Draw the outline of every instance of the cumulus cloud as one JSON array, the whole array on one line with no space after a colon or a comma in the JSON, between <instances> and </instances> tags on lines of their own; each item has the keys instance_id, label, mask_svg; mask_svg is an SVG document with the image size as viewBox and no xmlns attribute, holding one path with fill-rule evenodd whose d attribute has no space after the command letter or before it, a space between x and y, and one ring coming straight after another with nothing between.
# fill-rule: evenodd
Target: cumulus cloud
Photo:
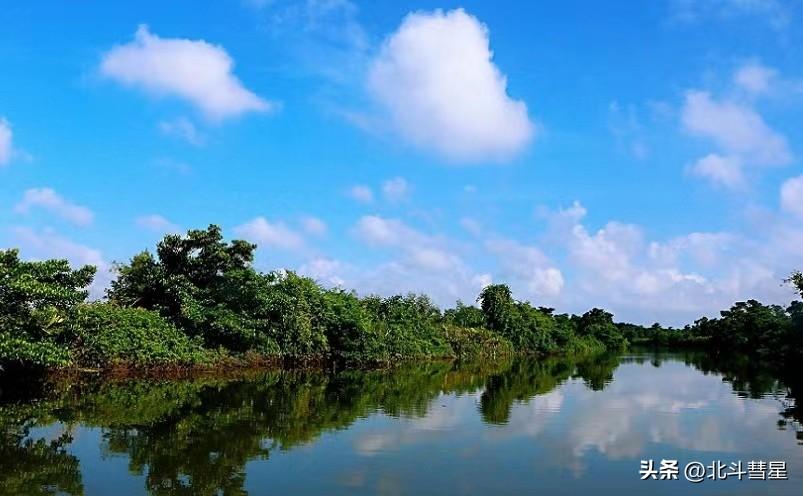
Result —
<instances>
[{"instance_id":1,"label":"cumulus cloud","mask_svg":"<svg viewBox=\"0 0 803 496\"><path fill-rule=\"evenodd\" d=\"M743 189L746 184L744 172L747 167L774 166L786 165L792 161L792 155L785 137L769 127L758 113L747 103L726 99L716 100L708 92L695 90L686 91L685 99L681 112L681 122L684 130L692 135L709 139L720 149L720 153L712 153L698 160L686 169L693 175L709 179L714 184L732 189ZM755 93L764 91L767 75L763 69L753 67L737 71L736 81L745 91Z\"/></svg>"},{"instance_id":2,"label":"cumulus cloud","mask_svg":"<svg viewBox=\"0 0 803 496\"><path fill-rule=\"evenodd\" d=\"M467 162L508 159L522 151L533 138L536 127L530 119L525 102L512 99L507 93L507 79L493 62L487 27L460 8L452 11L419 12L408 15L397 30L386 39L369 70L368 87L373 96L384 107L397 130L406 139L418 147L435 152L455 161Z\"/></svg>"},{"instance_id":3,"label":"cumulus cloud","mask_svg":"<svg viewBox=\"0 0 803 496\"><path fill-rule=\"evenodd\" d=\"M272 223L263 217L258 217L233 229L236 234L244 239L260 245L283 249L298 249L304 245L304 240L300 235L280 222Z\"/></svg>"},{"instance_id":4,"label":"cumulus cloud","mask_svg":"<svg viewBox=\"0 0 803 496\"><path fill-rule=\"evenodd\" d=\"M199 146L204 144L204 138L193 123L188 119L184 117L177 117L179 118L159 122L159 128L162 134L179 138L192 145Z\"/></svg>"},{"instance_id":5,"label":"cumulus cloud","mask_svg":"<svg viewBox=\"0 0 803 496\"><path fill-rule=\"evenodd\" d=\"M404 199L408 196L410 188L409 185L405 179L401 177L395 177L384 182L382 186L382 191L385 198L391 202L398 202Z\"/></svg>"},{"instance_id":6,"label":"cumulus cloud","mask_svg":"<svg viewBox=\"0 0 803 496\"><path fill-rule=\"evenodd\" d=\"M177 233L181 231L181 228L164 217L158 214L150 214L135 218L135 223L138 227L160 233Z\"/></svg>"},{"instance_id":7,"label":"cumulus cloud","mask_svg":"<svg viewBox=\"0 0 803 496\"><path fill-rule=\"evenodd\" d=\"M768 126L759 114L749 107L732 101L715 101L708 92L692 90L686 93L681 119L685 130L692 134L711 139L723 150L758 165L784 165L790 162L792 158L786 139Z\"/></svg>"},{"instance_id":8,"label":"cumulus cloud","mask_svg":"<svg viewBox=\"0 0 803 496\"><path fill-rule=\"evenodd\" d=\"M406 241L413 241L413 238L418 238L420 234L399 220L393 219L388 219L378 216L371 215L369 216L364 216L358 221L355 231L358 238L370 245L375 246L393 246L398 245Z\"/></svg>"},{"instance_id":9,"label":"cumulus cloud","mask_svg":"<svg viewBox=\"0 0 803 496\"><path fill-rule=\"evenodd\" d=\"M218 120L237 116L250 111L268 111L275 108L277 104L265 100L247 89L233 73L234 61L221 46L211 44L205 41L174 38L162 38L150 32L146 25L139 25L133 41L114 47L103 56L100 67L101 74L127 86L140 88L152 94L175 96L194 104L209 119Z\"/></svg>"},{"instance_id":10,"label":"cumulus cloud","mask_svg":"<svg viewBox=\"0 0 803 496\"><path fill-rule=\"evenodd\" d=\"M723 232L694 232L678 236L666 242L651 242L648 249L649 258L663 265L678 265L688 260L693 265L703 267L714 267L725 258L730 248L737 242L737 237L731 234Z\"/></svg>"},{"instance_id":11,"label":"cumulus cloud","mask_svg":"<svg viewBox=\"0 0 803 496\"><path fill-rule=\"evenodd\" d=\"M739 159L735 157L726 157L716 154L709 154L696 162L689 167L689 172L696 176L706 178L712 182L730 189L743 189L745 186L745 179L742 172L741 163Z\"/></svg>"},{"instance_id":12,"label":"cumulus cloud","mask_svg":"<svg viewBox=\"0 0 803 496\"><path fill-rule=\"evenodd\" d=\"M782 184L780 192L781 207L786 211L791 213L800 218L803 219L803 176L798 176L787 180Z\"/></svg>"},{"instance_id":13,"label":"cumulus cloud","mask_svg":"<svg viewBox=\"0 0 803 496\"><path fill-rule=\"evenodd\" d=\"M14 212L21 214L26 214L35 208L39 208L76 225L81 226L88 226L93 222L94 214L89 208L72 203L64 198L51 188L33 188L25 191L22 200L15 205Z\"/></svg>"},{"instance_id":14,"label":"cumulus cloud","mask_svg":"<svg viewBox=\"0 0 803 496\"><path fill-rule=\"evenodd\" d=\"M503 239L494 239L486 242L486 249L491 253L496 256L502 266L504 279L510 281L514 288L521 287L529 294L540 297L554 297L560 294L564 286L564 280L562 272L552 264L550 260L536 246L528 246L513 240Z\"/></svg>"},{"instance_id":15,"label":"cumulus cloud","mask_svg":"<svg viewBox=\"0 0 803 496\"><path fill-rule=\"evenodd\" d=\"M578 202L572 208L546 214L549 218L552 243L567 254L567 271L571 274L566 283L566 302L573 311L584 311L590 306L600 306L611 310L620 318L647 323L657 321L673 325L683 325L702 315L713 316L736 301L753 298L769 302L786 303L794 296L791 291L779 283L791 269L803 262L803 257L790 248L803 242L803 231L785 223L763 219L762 224L766 231L751 238L725 232L695 232L662 241L648 241L641 226L611 221L596 230L590 230L583 222L586 211Z\"/></svg>"},{"instance_id":16,"label":"cumulus cloud","mask_svg":"<svg viewBox=\"0 0 803 496\"><path fill-rule=\"evenodd\" d=\"M359 202L364 203L371 203L374 197L372 189L370 187L363 185L354 185L349 189L348 194L351 198Z\"/></svg>"},{"instance_id":17,"label":"cumulus cloud","mask_svg":"<svg viewBox=\"0 0 803 496\"><path fill-rule=\"evenodd\" d=\"M0 166L6 165L10 162L12 155L12 141L13 135L10 123L4 118L0 117Z\"/></svg>"},{"instance_id":18,"label":"cumulus cloud","mask_svg":"<svg viewBox=\"0 0 803 496\"><path fill-rule=\"evenodd\" d=\"M354 229L355 236L370 246L399 249L404 256L403 261L417 268L438 271L458 270L463 268L463 262L460 257L456 255L447 240L434 236L427 235L409 226L405 223L397 219L390 219L379 216L363 216L358 222Z\"/></svg>"}]
</instances>

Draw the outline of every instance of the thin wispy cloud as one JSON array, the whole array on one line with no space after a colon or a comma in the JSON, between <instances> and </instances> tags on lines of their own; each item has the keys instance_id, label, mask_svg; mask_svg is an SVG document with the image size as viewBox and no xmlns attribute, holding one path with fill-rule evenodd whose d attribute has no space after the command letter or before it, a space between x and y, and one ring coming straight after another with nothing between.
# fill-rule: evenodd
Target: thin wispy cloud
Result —
<instances>
[{"instance_id":1,"label":"thin wispy cloud","mask_svg":"<svg viewBox=\"0 0 803 496\"><path fill-rule=\"evenodd\" d=\"M55 217L63 219L75 225L84 227L92 224L94 218L94 214L89 208L74 203L66 199L51 188L33 188L25 191L22 198L14 207L14 212L20 214L27 214L34 210L42 210Z\"/></svg>"}]
</instances>

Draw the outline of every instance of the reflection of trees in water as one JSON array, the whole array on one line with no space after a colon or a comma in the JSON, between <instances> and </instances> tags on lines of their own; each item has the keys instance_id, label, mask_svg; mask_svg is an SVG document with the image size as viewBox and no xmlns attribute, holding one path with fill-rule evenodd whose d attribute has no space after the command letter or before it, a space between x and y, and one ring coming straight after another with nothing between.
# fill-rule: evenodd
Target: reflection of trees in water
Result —
<instances>
[{"instance_id":1,"label":"reflection of trees in water","mask_svg":"<svg viewBox=\"0 0 803 496\"><path fill-rule=\"evenodd\" d=\"M79 462L61 449L69 440L51 448L43 439L32 444L25 441L30 426L62 422L102 428L105 453L128 455L130 472L145 475L147 488L151 494L244 494L245 466L249 460L268 458L273 449L287 450L313 440L324 431L345 428L356 420L380 410L391 416L419 417L425 415L432 399L441 392L462 393L481 388L489 374L510 365L504 362L458 366L445 361L390 370L350 371L334 375L307 371L278 371L258 374L241 380L141 381L123 383L95 382L71 387L40 403L18 403L0 407L4 427L1 450L6 455L0 463L0 487L38 486L41 494L81 494ZM58 466L73 467L71 484L63 483L55 461L59 455L64 459ZM31 419L24 430L17 422L21 418ZM18 472L27 478L18 482L11 475ZM38 405L37 411L31 411L31 405Z\"/></svg>"},{"instance_id":2,"label":"reflection of trees in water","mask_svg":"<svg viewBox=\"0 0 803 496\"><path fill-rule=\"evenodd\" d=\"M412 365L391 370L349 371L336 374L305 371L281 371L262 373L236 380L210 379L171 381L92 382L63 389L41 402L22 402L0 406L0 490L18 494L82 494L79 460L65 450L71 439L68 432L51 441L31 439L31 428L55 423L102 427L104 452L128 456L131 473L145 474L148 491L153 494L244 494L245 468L247 461L268 458L272 450L288 450L313 440L325 431L346 428L356 420L380 410L390 416L415 417L425 416L434 398L441 393L457 394L482 390L478 412L486 423L508 423L513 405L552 391L569 378L581 378L588 388L599 391L612 381L614 369L623 361L650 360L655 367L667 358L680 359L706 373L721 372L734 388L752 397L783 389L790 394L782 418L801 420L800 409L793 400L801 391L775 379L765 371L745 369L730 370L700 354L688 353L635 358L607 355L583 359L551 358L539 360L519 359L506 362L459 364L444 362Z\"/></svg>"},{"instance_id":3,"label":"reflection of trees in water","mask_svg":"<svg viewBox=\"0 0 803 496\"><path fill-rule=\"evenodd\" d=\"M781 404L782 409L778 427L782 429L791 428L796 430L796 438L803 444L803 390L803 377L794 365L787 369L779 369L771 364L744 356L714 356L702 353L689 353L684 358L685 363L694 367L706 374L711 373L721 374L724 381L730 383L735 393L742 397L750 398L775 397Z\"/></svg>"},{"instance_id":4,"label":"reflection of trees in water","mask_svg":"<svg viewBox=\"0 0 803 496\"><path fill-rule=\"evenodd\" d=\"M0 436L0 494L17 495L61 494L76 495L83 494L79 459L66 452L66 446L73 440L67 432L55 439L50 441L44 439L32 439L28 437L28 427L20 427L4 425Z\"/></svg>"},{"instance_id":5,"label":"reflection of trees in water","mask_svg":"<svg viewBox=\"0 0 803 496\"><path fill-rule=\"evenodd\" d=\"M527 401L536 396L549 393L568 379L573 378L581 378L587 387L596 391L601 390L613 380L613 372L619 364L619 356L612 354L604 354L591 357L579 358L553 357L540 360L530 359L517 360L504 372L488 377L480 403L480 412L485 422L495 424L506 424L509 420L510 414L514 403Z\"/></svg>"}]
</instances>

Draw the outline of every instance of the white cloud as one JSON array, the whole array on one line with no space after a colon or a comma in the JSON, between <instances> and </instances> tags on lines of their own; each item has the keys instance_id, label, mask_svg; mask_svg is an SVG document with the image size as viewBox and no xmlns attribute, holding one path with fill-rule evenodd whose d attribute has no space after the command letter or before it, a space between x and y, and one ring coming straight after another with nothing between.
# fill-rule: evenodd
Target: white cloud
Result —
<instances>
[{"instance_id":1,"label":"white cloud","mask_svg":"<svg viewBox=\"0 0 803 496\"><path fill-rule=\"evenodd\" d=\"M351 187L348 193L351 198L358 201L362 203L371 203L374 197L373 192L370 187L363 185L356 185Z\"/></svg>"},{"instance_id":2,"label":"white cloud","mask_svg":"<svg viewBox=\"0 0 803 496\"><path fill-rule=\"evenodd\" d=\"M383 194L388 201L393 202L398 202L404 199L408 196L410 188L409 185L405 179L401 177L395 177L384 182L382 186Z\"/></svg>"},{"instance_id":3,"label":"white cloud","mask_svg":"<svg viewBox=\"0 0 803 496\"><path fill-rule=\"evenodd\" d=\"M781 206L784 210L793 214L802 219L803 219L803 176L798 176L787 180L782 184L780 192Z\"/></svg>"},{"instance_id":4,"label":"white cloud","mask_svg":"<svg viewBox=\"0 0 803 496\"><path fill-rule=\"evenodd\" d=\"M234 232L239 236L254 243L267 246L284 249L298 249L304 245L304 240L300 235L280 222L276 223L272 223L263 217L258 217L250 221L234 228Z\"/></svg>"},{"instance_id":5,"label":"white cloud","mask_svg":"<svg viewBox=\"0 0 803 496\"><path fill-rule=\"evenodd\" d=\"M320 219L315 217L308 216L301 219L302 229L309 234L317 236L322 236L326 234L327 230L327 226L325 222Z\"/></svg>"},{"instance_id":6,"label":"white cloud","mask_svg":"<svg viewBox=\"0 0 803 496\"><path fill-rule=\"evenodd\" d=\"M181 231L181 228L164 217L157 214L151 214L137 217L135 220L136 225L141 228L160 233L177 233Z\"/></svg>"},{"instance_id":7,"label":"white cloud","mask_svg":"<svg viewBox=\"0 0 803 496\"><path fill-rule=\"evenodd\" d=\"M470 162L508 159L522 151L534 136L536 126L530 121L525 103L508 97L506 78L492 61L487 28L475 18L461 9L447 12L414 13L407 16L397 31L386 39L371 66L368 79L369 91L386 110L399 132L414 145L436 152L452 160Z\"/></svg>"},{"instance_id":8,"label":"white cloud","mask_svg":"<svg viewBox=\"0 0 803 496\"><path fill-rule=\"evenodd\" d=\"M79 226L88 226L93 222L94 216L93 212L86 207L72 203L65 199L51 188L33 188L25 191L22 200L15 205L14 210L16 213L25 214L34 208L40 208L47 211L52 214Z\"/></svg>"},{"instance_id":9,"label":"white cloud","mask_svg":"<svg viewBox=\"0 0 803 496\"><path fill-rule=\"evenodd\" d=\"M0 117L0 166L6 165L10 162L12 155L12 143L13 135L10 123L4 118Z\"/></svg>"},{"instance_id":10,"label":"white cloud","mask_svg":"<svg viewBox=\"0 0 803 496\"><path fill-rule=\"evenodd\" d=\"M415 266L423 269L443 271L459 266L461 262L459 258L445 250L432 247L428 247L410 246L409 251L410 259Z\"/></svg>"},{"instance_id":11,"label":"white cloud","mask_svg":"<svg viewBox=\"0 0 803 496\"><path fill-rule=\"evenodd\" d=\"M528 246L513 240L503 239L494 239L486 242L486 249L497 258L504 271L503 278L511 283L514 289L521 286L529 294L539 297L554 297L560 294L564 286L564 279L561 271L552 265L551 261L536 246Z\"/></svg>"},{"instance_id":12,"label":"white cloud","mask_svg":"<svg viewBox=\"0 0 803 496\"><path fill-rule=\"evenodd\" d=\"M803 231L791 225L767 218L759 221L766 232L756 232L751 238L724 232L695 232L663 241L646 241L643 228L636 225L612 221L595 231L590 231L582 222L585 209L577 203L572 208L551 214L552 239L557 249L568 254L565 271L569 274L562 302L572 311L582 312L595 305L611 310L618 318L645 323L657 321L672 325L684 325L703 315L714 316L737 301L752 297L771 303L786 303L794 297L790 289L781 286L780 282L795 266L803 266L803 257L792 248L803 241Z\"/></svg>"},{"instance_id":13,"label":"white cloud","mask_svg":"<svg viewBox=\"0 0 803 496\"><path fill-rule=\"evenodd\" d=\"M268 111L275 108L277 104L265 100L245 88L233 72L234 61L223 48L205 41L174 38L163 38L151 33L146 25L140 25L132 42L116 46L104 55L99 69L103 75L128 86L141 88L153 94L176 96L188 101L200 109L208 118L216 120L237 116L250 111Z\"/></svg>"},{"instance_id":14,"label":"white cloud","mask_svg":"<svg viewBox=\"0 0 803 496\"><path fill-rule=\"evenodd\" d=\"M348 270L341 261L323 257L317 257L310 260L298 268L298 273L312 278L328 286L342 287L346 284L340 274Z\"/></svg>"},{"instance_id":15,"label":"white cloud","mask_svg":"<svg viewBox=\"0 0 803 496\"><path fill-rule=\"evenodd\" d=\"M393 246L398 245L405 241L412 241L412 238L419 237L417 233L402 222L394 219L386 219L382 217L370 215L371 216L364 216L359 220L355 229L356 235L364 242L373 246Z\"/></svg>"},{"instance_id":16,"label":"white cloud","mask_svg":"<svg viewBox=\"0 0 803 496\"><path fill-rule=\"evenodd\" d=\"M184 117L178 117L178 118L171 120L159 122L159 129L164 135L177 137L195 146L200 146L204 144L204 138L193 123L188 119Z\"/></svg>"},{"instance_id":17,"label":"white cloud","mask_svg":"<svg viewBox=\"0 0 803 496\"><path fill-rule=\"evenodd\" d=\"M404 255L403 262L417 269L440 271L463 270L463 261L454 252L446 240L435 236L429 236L411 227L397 219L389 219L378 216L363 216L358 222L354 229L354 234L362 241L370 246L392 248L400 251Z\"/></svg>"},{"instance_id":18,"label":"white cloud","mask_svg":"<svg viewBox=\"0 0 803 496\"><path fill-rule=\"evenodd\" d=\"M111 269L111 264L104 259L101 251L75 242L59 235L53 231L48 229L38 231L25 227L18 227L13 229L17 245L20 249L22 255L29 258L42 260L51 258L68 260L73 267L92 265L97 267L97 272L94 280L90 287L90 298L97 299L102 297L112 278Z\"/></svg>"},{"instance_id":19,"label":"white cloud","mask_svg":"<svg viewBox=\"0 0 803 496\"><path fill-rule=\"evenodd\" d=\"M763 94L769 92L772 81L777 77L777 71L767 67L757 62L749 62L739 67L734 74L734 81L737 86L751 94Z\"/></svg>"},{"instance_id":20,"label":"white cloud","mask_svg":"<svg viewBox=\"0 0 803 496\"><path fill-rule=\"evenodd\" d=\"M715 101L708 92L692 90L686 93L681 119L685 130L695 135L711 139L728 154L737 156L746 162L758 165L785 165L793 159L785 138L771 129L764 121L761 116L748 106L730 101Z\"/></svg>"},{"instance_id":21,"label":"white cloud","mask_svg":"<svg viewBox=\"0 0 803 496\"><path fill-rule=\"evenodd\" d=\"M693 232L685 235L676 237L664 243L651 242L648 249L650 258L662 265L674 266L683 262L687 257L695 265L705 267L713 267L726 258L728 249L738 240L735 236L728 233Z\"/></svg>"},{"instance_id":22,"label":"white cloud","mask_svg":"<svg viewBox=\"0 0 803 496\"><path fill-rule=\"evenodd\" d=\"M735 157L729 157L716 154L709 154L696 162L690 166L689 172L699 177L707 178L714 183L730 189L743 189L745 186L745 179L742 172L741 163L739 159Z\"/></svg>"}]
</instances>

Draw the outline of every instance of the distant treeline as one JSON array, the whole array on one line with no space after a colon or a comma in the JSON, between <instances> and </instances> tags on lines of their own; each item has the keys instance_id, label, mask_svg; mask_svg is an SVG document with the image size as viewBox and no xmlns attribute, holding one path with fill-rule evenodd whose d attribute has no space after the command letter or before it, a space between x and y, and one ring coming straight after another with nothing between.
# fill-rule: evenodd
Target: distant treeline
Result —
<instances>
[{"instance_id":1,"label":"distant treeline","mask_svg":"<svg viewBox=\"0 0 803 496\"><path fill-rule=\"evenodd\" d=\"M97 268L90 266L73 269L66 260L22 261L17 250L0 250L0 367L46 368L181 367L263 362L268 360L335 361L350 364L379 364L417 358L494 357L515 354L589 353L621 349L633 343L669 346L705 346L717 354L738 351L774 359L784 365L803 357L803 304L795 302L787 309L750 300L722 313L721 319L701 319L682 330L614 323L612 314L596 307L582 315L555 314L553 309L515 300L506 284L493 284L483 289L477 300L479 307L457 303L456 307L441 312L425 295L359 297L355 292L323 287L310 278L283 271L261 273L252 266L256 246L243 240L224 241L219 227L213 225L204 230L191 230L185 235L166 235L153 252L145 251L116 267L116 279L111 283L104 301L89 303L87 288L92 282ZM803 277L793 274L791 282L803 291Z\"/></svg>"}]
</instances>

